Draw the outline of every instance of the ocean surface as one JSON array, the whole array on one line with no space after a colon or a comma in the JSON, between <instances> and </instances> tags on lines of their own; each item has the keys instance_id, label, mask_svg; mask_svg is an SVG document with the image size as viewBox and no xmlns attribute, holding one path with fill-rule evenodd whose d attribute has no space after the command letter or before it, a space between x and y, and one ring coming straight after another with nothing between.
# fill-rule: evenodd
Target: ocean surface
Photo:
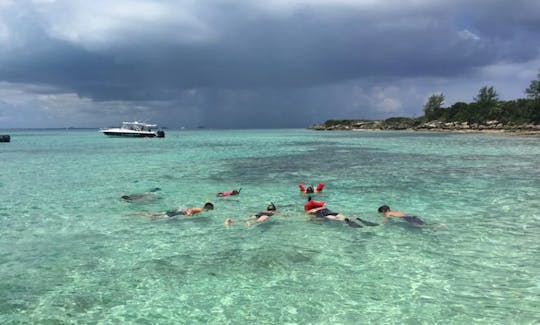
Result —
<instances>
[{"instance_id":1,"label":"ocean surface","mask_svg":"<svg viewBox=\"0 0 540 325\"><path fill-rule=\"evenodd\" d=\"M446 134L403 132L319 132L296 129L279 130L227 130L167 131L164 139L108 138L94 130L2 131L11 135L11 143L0 143L0 324L477 324L538 324L540 320L540 138L478 134ZM438 230L413 228L396 219L376 227L352 228L339 221L308 222L302 208L307 198L298 191L298 183L313 184L326 183L323 193L316 196L332 210L379 223L378 207L383 204L419 216L427 222L448 224ZM135 215L140 212L161 212L178 207L202 206L207 200L215 204L215 210L192 216L164 220ZM282 214L248 229L240 220L225 228L225 218L242 219L264 209L272 201ZM146 192L154 188L161 188L136 202L125 202L120 195ZM216 192L242 188L240 196L217 199Z\"/></svg>"}]
</instances>

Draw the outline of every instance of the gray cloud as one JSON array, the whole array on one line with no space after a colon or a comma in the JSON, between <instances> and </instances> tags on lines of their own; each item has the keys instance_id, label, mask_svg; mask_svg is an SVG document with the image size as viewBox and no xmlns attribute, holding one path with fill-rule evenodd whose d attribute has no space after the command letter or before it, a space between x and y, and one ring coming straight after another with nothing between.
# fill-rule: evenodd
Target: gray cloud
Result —
<instances>
[{"instance_id":1,"label":"gray cloud","mask_svg":"<svg viewBox=\"0 0 540 325\"><path fill-rule=\"evenodd\" d=\"M217 127L300 127L330 118L379 118L397 115L420 115L423 103L429 94L440 91L447 93L447 100L470 100L484 83L490 83L501 93L510 98L519 97L538 70L540 42L540 4L533 1L441 1L434 3L427 1L314 1L255 3L236 1L101 1L5 1L0 4L0 81L6 93L18 89L18 107L12 104L13 96L0 102L0 127L25 126L19 110L40 112L34 116L47 116L52 125L99 126L140 116L160 123L176 121L171 127L202 125Z\"/></svg>"}]
</instances>

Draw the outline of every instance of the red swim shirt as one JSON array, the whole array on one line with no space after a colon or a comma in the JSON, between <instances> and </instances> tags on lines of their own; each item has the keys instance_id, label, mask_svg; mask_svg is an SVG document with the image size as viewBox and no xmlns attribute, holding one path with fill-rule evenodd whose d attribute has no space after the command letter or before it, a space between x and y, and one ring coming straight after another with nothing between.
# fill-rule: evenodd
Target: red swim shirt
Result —
<instances>
[{"instance_id":1,"label":"red swim shirt","mask_svg":"<svg viewBox=\"0 0 540 325\"><path fill-rule=\"evenodd\" d=\"M322 201L318 201L310 200L304 206L304 210L306 211L317 208L323 207L325 204L326 203Z\"/></svg>"}]
</instances>

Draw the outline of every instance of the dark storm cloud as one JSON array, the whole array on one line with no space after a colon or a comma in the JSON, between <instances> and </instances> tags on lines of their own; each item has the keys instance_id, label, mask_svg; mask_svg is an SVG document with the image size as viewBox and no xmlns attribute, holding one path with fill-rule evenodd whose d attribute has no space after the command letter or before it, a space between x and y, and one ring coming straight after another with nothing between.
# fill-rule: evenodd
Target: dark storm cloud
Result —
<instances>
[{"instance_id":1,"label":"dark storm cloud","mask_svg":"<svg viewBox=\"0 0 540 325\"><path fill-rule=\"evenodd\" d=\"M368 117L419 111L427 92L441 91L436 89L418 91L409 85L410 81L429 78L459 82L478 73L479 69L504 62L517 64L531 62L538 58L540 43L540 5L534 1L445 1L434 3L426 1L300 1L293 5L284 0L262 4L234 1L134 1L122 0L110 3L105 1L8 1L0 5L0 83L46 85L61 93L74 93L93 102L80 110L106 110L121 115L127 106L143 107L153 119L168 120L167 116L187 114L200 123L228 127L253 125L252 120L264 119L268 126L299 126L333 117Z\"/></svg>"}]
</instances>

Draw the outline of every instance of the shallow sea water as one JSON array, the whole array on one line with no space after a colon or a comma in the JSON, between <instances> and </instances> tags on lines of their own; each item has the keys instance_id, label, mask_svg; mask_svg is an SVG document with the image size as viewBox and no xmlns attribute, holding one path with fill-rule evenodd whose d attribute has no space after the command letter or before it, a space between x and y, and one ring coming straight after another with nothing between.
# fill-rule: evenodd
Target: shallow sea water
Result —
<instances>
[{"instance_id":1,"label":"shallow sea water","mask_svg":"<svg viewBox=\"0 0 540 325\"><path fill-rule=\"evenodd\" d=\"M183 324L207 323L220 324L531 324L540 322L540 138L473 134L445 134L402 132L317 132L305 130L235 130L169 131L164 139L127 139L106 137L94 131L10 131L12 142L0 144L0 324L38 323L43 324L90 323ZM395 220L378 227L351 228L340 222L308 223L302 209L305 200L296 187L300 183L310 184L325 183L324 193L317 196L333 210L380 223L377 207L383 204L414 214L429 222L444 222L448 227L435 231L413 228ZM179 206L202 206L207 199L215 203L215 210L187 218L155 220L132 214L139 212L160 212ZM240 221L227 228L223 224L224 218L244 218L263 209L272 201L283 214L248 230ZM141 193L156 187L162 188L145 202L129 203L120 200L121 194ZM215 193L241 187L241 196L216 199Z\"/></svg>"}]
</instances>

